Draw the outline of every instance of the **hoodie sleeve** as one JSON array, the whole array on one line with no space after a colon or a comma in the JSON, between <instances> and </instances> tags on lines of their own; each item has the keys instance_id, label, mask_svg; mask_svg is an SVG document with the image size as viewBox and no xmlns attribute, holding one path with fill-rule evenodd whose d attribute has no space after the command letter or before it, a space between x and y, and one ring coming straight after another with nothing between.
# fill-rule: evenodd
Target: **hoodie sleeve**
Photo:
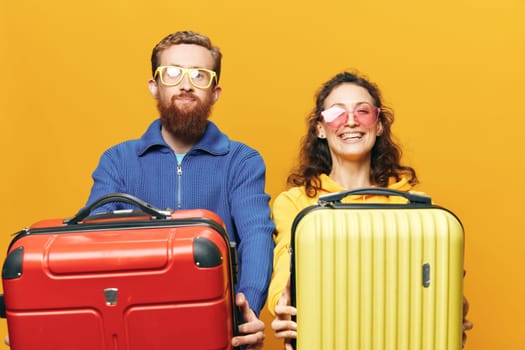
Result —
<instances>
[{"instance_id":1,"label":"hoodie sleeve","mask_svg":"<svg viewBox=\"0 0 525 350\"><path fill-rule=\"evenodd\" d=\"M275 316L274 310L276 305L284 290L290 277L290 258L291 230L293 221L301 208L298 208L297 203L290 194L289 192L283 192L275 199L272 210L272 214L276 227L276 233L274 237L275 244L273 266L273 274L269 289L268 300L268 308L271 314Z\"/></svg>"}]
</instances>

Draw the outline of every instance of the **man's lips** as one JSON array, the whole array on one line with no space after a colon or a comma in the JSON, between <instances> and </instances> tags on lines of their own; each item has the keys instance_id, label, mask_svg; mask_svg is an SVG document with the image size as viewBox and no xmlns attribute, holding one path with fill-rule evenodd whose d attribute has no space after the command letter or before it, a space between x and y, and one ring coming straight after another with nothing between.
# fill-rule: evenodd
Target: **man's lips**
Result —
<instances>
[{"instance_id":1,"label":"man's lips","mask_svg":"<svg viewBox=\"0 0 525 350\"><path fill-rule=\"evenodd\" d=\"M175 101L190 102L196 101L196 98L189 96L177 96L179 97L175 97Z\"/></svg>"}]
</instances>

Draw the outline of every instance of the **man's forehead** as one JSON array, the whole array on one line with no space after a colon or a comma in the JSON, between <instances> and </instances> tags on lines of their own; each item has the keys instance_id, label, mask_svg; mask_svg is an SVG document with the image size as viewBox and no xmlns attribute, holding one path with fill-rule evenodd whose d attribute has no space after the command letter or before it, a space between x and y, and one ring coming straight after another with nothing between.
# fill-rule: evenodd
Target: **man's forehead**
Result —
<instances>
[{"instance_id":1,"label":"man's forehead","mask_svg":"<svg viewBox=\"0 0 525 350\"><path fill-rule=\"evenodd\" d=\"M210 51L206 48L202 46L193 44L179 44L177 45L173 45L167 48L160 53L159 61L160 65L177 65L182 67L191 68L199 67L212 69L214 65L214 61Z\"/></svg>"}]
</instances>

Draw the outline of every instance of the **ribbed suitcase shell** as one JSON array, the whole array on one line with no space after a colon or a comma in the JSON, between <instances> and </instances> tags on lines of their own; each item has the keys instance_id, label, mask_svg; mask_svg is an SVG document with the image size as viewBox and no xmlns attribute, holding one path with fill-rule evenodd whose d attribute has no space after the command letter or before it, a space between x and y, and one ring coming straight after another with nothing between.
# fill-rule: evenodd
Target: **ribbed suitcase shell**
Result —
<instances>
[{"instance_id":1,"label":"ribbed suitcase shell","mask_svg":"<svg viewBox=\"0 0 525 350\"><path fill-rule=\"evenodd\" d=\"M56 350L103 350L230 349L236 323L233 301L234 268L232 264L234 249L230 244L222 221L215 213L199 209L175 211L165 211L166 217L154 218L144 213L135 211L95 216L77 224L69 224L62 219L44 220L23 231L13 240L3 267L3 282L6 314L12 349L21 350L43 349Z\"/></svg>"},{"instance_id":2,"label":"ribbed suitcase shell","mask_svg":"<svg viewBox=\"0 0 525 350\"><path fill-rule=\"evenodd\" d=\"M313 206L302 212L297 218L294 226L292 250L292 288L294 301L298 310L297 322L298 326L297 349L331 350L336 349L369 350L445 350L461 349L462 326L462 292L464 236L462 224L453 214L445 209L431 205L353 204Z\"/></svg>"}]
</instances>

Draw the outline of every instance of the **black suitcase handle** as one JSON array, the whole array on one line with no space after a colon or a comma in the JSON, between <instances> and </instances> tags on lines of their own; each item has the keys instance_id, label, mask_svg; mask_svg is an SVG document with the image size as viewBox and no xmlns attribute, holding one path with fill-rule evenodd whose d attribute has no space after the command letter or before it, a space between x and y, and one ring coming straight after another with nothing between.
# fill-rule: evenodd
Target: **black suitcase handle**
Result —
<instances>
[{"instance_id":1,"label":"black suitcase handle","mask_svg":"<svg viewBox=\"0 0 525 350\"><path fill-rule=\"evenodd\" d=\"M124 193L112 193L101 197L96 200L90 205L81 209L74 217L65 221L65 223L69 225L73 225L77 224L84 219L89 216L92 211L108 203L115 202L122 202L136 206L144 212L156 218L163 219L169 217L169 213L165 212L138 198L128 194Z\"/></svg>"},{"instance_id":2,"label":"black suitcase handle","mask_svg":"<svg viewBox=\"0 0 525 350\"><path fill-rule=\"evenodd\" d=\"M340 203L342 199L348 196L355 195L372 195L395 196L400 196L406 198L410 204L432 204L429 196L396 190L389 189L385 188L373 187L366 187L363 188L339 192L325 195L321 195L318 200L321 205L325 205L333 203Z\"/></svg>"}]
</instances>

